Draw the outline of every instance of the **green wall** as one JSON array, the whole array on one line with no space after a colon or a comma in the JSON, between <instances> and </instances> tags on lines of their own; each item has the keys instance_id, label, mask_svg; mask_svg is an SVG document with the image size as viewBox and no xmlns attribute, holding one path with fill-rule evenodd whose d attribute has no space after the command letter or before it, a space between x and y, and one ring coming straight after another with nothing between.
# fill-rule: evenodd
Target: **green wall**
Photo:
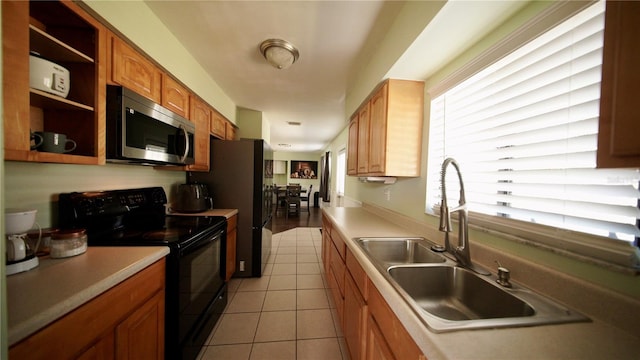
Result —
<instances>
[{"instance_id":1,"label":"green wall","mask_svg":"<svg viewBox=\"0 0 640 360\"><path fill-rule=\"evenodd\" d=\"M300 183L303 187L307 187L312 184L314 192L319 190L320 182L320 173L317 179L292 179L290 176L291 165L290 160L311 161L318 161L318 171L320 168L320 158L323 153L303 152L290 152L274 151L274 160L282 160L287 161L287 175L274 175L274 183L281 185L287 184L291 182Z\"/></svg>"}]
</instances>

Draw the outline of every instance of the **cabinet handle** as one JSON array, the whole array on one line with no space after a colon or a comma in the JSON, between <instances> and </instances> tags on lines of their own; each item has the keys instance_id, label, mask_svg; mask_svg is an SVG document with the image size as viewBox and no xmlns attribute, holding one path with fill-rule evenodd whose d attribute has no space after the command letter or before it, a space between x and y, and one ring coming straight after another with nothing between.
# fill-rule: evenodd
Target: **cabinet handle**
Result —
<instances>
[{"instance_id":1,"label":"cabinet handle","mask_svg":"<svg viewBox=\"0 0 640 360\"><path fill-rule=\"evenodd\" d=\"M181 159L181 163L185 161L189 151L189 138L187 129L182 125L179 125L179 129L180 129L184 132L185 140L185 148L184 153Z\"/></svg>"}]
</instances>

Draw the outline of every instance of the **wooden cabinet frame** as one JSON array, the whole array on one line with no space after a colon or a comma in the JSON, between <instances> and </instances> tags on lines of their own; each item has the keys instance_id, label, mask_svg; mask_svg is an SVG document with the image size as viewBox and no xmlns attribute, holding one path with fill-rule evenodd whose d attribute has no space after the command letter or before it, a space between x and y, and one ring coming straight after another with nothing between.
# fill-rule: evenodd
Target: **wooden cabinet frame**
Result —
<instances>
[{"instance_id":1,"label":"wooden cabinet frame","mask_svg":"<svg viewBox=\"0 0 640 360\"><path fill-rule=\"evenodd\" d=\"M389 176L420 177L422 144L422 131L424 115L424 82L416 81L388 79L381 83L372 93L351 118L349 129L348 152L349 156L348 165L348 175L367 176Z\"/></svg>"},{"instance_id":2,"label":"wooden cabinet frame","mask_svg":"<svg viewBox=\"0 0 640 360\"><path fill-rule=\"evenodd\" d=\"M6 160L83 164L105 164L105 99L106 29L72 1L47 1L46 2L2 1L3 67L4 146ZM35 51L43 57L70 70L69 95L65 98L29 87L29 51ZM61 133L78 143L74 152L65 154L42 152L31 149L31 131L47 131Z\"/></svg>"},{"instance_id":3,"label":"wooden cabinet frame","mask_svg":"<svg viewBox=\"0 0 640 360\"><path fill-rule=\"evenodd\" d=\"M602 73L598 138L597 167L602 168L640 167L640 111L637 105L637 98L640 91L640 70L637 66L640 62L640 47L638 47L638 38L640 38L640 3L633 1L607 1L606 6Z\"/></svg>"}]
</instances>

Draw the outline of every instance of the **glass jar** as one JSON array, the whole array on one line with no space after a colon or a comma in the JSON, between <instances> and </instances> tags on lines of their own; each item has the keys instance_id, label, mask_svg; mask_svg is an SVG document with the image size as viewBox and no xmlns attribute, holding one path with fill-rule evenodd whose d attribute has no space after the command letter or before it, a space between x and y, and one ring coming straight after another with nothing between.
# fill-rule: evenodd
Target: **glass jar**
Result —
<instances>
[{"instance_id":1,"label":"glass jar","mask_svg":"<svg viewBox=\"0 0 640 360\"><path fill-rule=\"evenodd\" d=\"M50 249L50 258L62 258L74 256L84 253L87 249L87 237L85 229L69 229L65 230L59 230L51 234Z\"/></svg>"}]
</instances>

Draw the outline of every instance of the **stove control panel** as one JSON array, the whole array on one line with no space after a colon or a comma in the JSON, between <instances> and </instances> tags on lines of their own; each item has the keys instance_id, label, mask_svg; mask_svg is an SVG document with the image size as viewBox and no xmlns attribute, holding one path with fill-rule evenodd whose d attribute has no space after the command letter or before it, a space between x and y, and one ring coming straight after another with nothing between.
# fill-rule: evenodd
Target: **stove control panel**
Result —
<instances>
[{"instance_id":1,"label":"stove control panel","mask_svg":"<svg viewBox=\"0 0 640 360\"><path fill-rule=\"evenodd\" d=\"M167 202L166 194L162 187L151 187L149 188L144 188L120 190L96 191L64 193L59 195L59 214L61 226L74 223L79 219L90 219L99 217L124 215L125 214L141 208L163 208Z\"/></svg>"}]
</instances>

